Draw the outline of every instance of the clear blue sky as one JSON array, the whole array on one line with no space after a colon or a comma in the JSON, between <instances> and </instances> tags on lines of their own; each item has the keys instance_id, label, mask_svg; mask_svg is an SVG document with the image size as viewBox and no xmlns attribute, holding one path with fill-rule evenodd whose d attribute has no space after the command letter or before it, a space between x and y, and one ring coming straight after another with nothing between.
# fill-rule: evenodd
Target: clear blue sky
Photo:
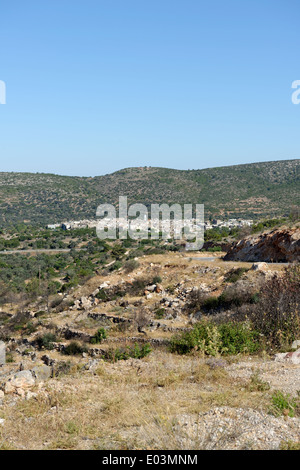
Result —
<instances>
[{"instance_id":1,"label":"clear blue sky","mask_svg":"<svg viewBox=\"0 0 300 470\"><path fill-rule=\"evenodd\" d=\"M299 0L83 0L2 0L0 6L0 77L7 85L7 105L0 105L0 171L30 171L85 176L101 175L129 166L156 166L183 169L192 169L252 162L300 158L300 107L291 103L291 83L300 78L299 52L300 48Z\"/></svg>"}]
</instances>

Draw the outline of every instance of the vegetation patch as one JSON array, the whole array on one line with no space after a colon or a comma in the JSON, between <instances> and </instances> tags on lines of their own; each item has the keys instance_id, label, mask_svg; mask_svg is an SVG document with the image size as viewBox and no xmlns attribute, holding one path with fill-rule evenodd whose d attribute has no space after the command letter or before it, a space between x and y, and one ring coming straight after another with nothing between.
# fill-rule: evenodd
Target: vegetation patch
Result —
<instances>
[{"instance_id":1,"label":"vegetation patch","mask_svg":"<svg viewBox=\"0 0 300 470\"><path fill-rule=\"evenodd\" d=\"M233 355L243 353L255 353L260 349L259 332L252 330L249 324L245 322L241 323L229 323L217 324L211 321L204 320L196 325L191 332L186 332L180 335L172 337L170 346L171 352L181 354L187 354L193 351L198 351L211 356L226 355Z\"/></svg>"}]
</instances>

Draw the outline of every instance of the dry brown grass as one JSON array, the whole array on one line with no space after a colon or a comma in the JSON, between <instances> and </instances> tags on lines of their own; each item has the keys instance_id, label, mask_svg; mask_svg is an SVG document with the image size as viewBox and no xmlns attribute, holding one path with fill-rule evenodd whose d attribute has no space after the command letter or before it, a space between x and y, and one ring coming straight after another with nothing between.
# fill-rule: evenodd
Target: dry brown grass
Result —
<instances>
[{"instance_id":1,"label":"dry brown grass","mask_svg":"<svg viewBox=\"0 0 300 470\"><path fill-rule=\"evenodd\" d=\"M135 360L110 364L101 361L94 375L88 372L78 371L79 367L74 367L72 374L48 381L46 391L27 401L19 400L13 407L7 403L3 407L1 415L5 420L4 426L0 428L0 448L35 449L82 449L91 448L114 449L129 449L152 448L159 449L181 448L185 442L179 431L174 428L177 418L183 415L194 415L217 406L226 406L236 407L247 406L261 408L267 398L265 393L251 392L238 381L233 381L223 368L212 369L199 358L174 356L162 351L157 351L142 361Z\"/></svg>"}]
</instances>

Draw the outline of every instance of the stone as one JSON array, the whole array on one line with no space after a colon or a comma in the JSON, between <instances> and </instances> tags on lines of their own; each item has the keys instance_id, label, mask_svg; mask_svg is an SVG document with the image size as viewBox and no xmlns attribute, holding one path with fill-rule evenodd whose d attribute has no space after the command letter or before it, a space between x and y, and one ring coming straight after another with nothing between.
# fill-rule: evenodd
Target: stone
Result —
<instances>
[{"instance_id":1,"label":"stone","mask_svg":"<svg viewBox=\"0 0 300 470\"><path fill-rule=\"evenodd\" d=\"M299 349L294 352L284 353L279 353L275 355L274 360L277 362L288 362L296 365L300 364L300 349Z\"/></svg>"},{"instance_id":2,"label":"stone","mask_svg":"<svg viewBox=\"0 0 300 470\"><path fill-rule=\"evenodd\" d=\"M296 340L292 343L291 348L291 349L296 350L299 348L300 348L300 340Z\"/></svg>"},{"instance_id":3,"label":"stone","mask_svg":"<svg viewBox=\"0 0 300 470\"><path fill-rule=\"evenodd\" d=\"M80 302L81 300L81 307L85 310L90 309L92 305L91 301L86 297L81 297Z\"/></svg>"},{"instance_id":4,"label":"stone","mask_svg":"<svg viewBox=\"0 0 300 470\"><path fill-rule=\"evenodd\" d=\"M155 291L157 286L155 285L157 284L152 284L154 285L150 285L146 287L146 290L150 292L154 292Z\"/></svg>"},{"instance_id":5,"label":"stone","mask_svg":"<svg viewBox=\"0 0 300 470\"><path fill-rule=\"evenodd\" d=\"M23 370L11 376L8 379L4 384L4 394L11 394L15 393L21 396L25 396L25 392L31 389L35 384L35 379L32 374L29 370Z\"/></svg>"},{"instance_id":6,"label":"stone","mask_svg":"<svg viewBox=\"0 0 300 470\"><path fill-rule=\"evenodd\" d=\"M33 376L36 380L38 382L45 381L49 379L52 375L52 368L47 365L43 364L35 367L31 370Z\"/></svg>"},{"instance_id":7,"label":"stone","mask_svg":"<svg viewBox=\"0 0 300 470\"><path fill-rule=\"evenodd\" d=\"M37 398L37 393L34 393L30 391L27 391L25 395L26 400L31 400L29 399Z\"/></svg>"},{"instance_id":8,"label":"stone","mask_svg":"<svg viewBox=\"0 0 300 470\"><path fill-rule=\"evenodd\" d=\"M264 262L260 262L258 263L254 263L251 268L252 270L257 271L266 271L268 268L268 264Z\"/></svg>"},{"instance_id":9,"label":"stone","mask_svg":"<svg viewBox=\"0 0 300 470\"><path fill-rule=\"evenodd\" d=\"M1 341L0 342L0 366L3 365L5 365L6 361L6 350L5 343Z\"/></svg>"}]
</instances>

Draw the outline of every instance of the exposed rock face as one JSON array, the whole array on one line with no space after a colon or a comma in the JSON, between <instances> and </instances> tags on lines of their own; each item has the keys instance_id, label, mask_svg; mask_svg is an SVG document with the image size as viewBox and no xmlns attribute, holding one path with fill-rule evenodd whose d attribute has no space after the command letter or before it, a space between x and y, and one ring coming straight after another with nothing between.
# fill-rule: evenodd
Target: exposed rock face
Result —
<instances>
[{"instance_id":1,"label":"exposed rock face","mask_svg":"<svg viewBox=\"0 0 300 470\"><path fill-rule=\"evenodd\" d=\"M300 261L300 228L275 230L256 236L249 236L235 243L223 259L229 261L246 261L255 262L259 261L270 262L291 262Z\"/></svg>"}]
</instances>

